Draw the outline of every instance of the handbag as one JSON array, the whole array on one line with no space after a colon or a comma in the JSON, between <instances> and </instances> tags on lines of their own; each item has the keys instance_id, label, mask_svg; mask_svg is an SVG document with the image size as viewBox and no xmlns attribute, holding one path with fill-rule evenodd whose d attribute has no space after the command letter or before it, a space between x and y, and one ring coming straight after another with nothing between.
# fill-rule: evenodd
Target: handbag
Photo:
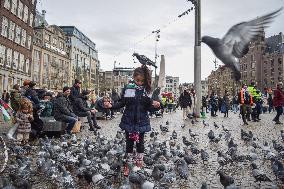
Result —
<instances>
[{"instance_id":1,"label":"handbag","mask_svg":"<svg viewBox=\"0 0 284 189\"><path fill-rule=\"evenodd\" d=\"M81 121L76 121L75 125L73 126L75 127L73 127L71 132L74 133L79 133L80 131L81 125Z\"/></svg>"},{"instance_id":2,"label":"handbag","mask_svg":"<svg viewBox=\"0 0 284 189\"><path fill-rule=\"evenodd\" d=\"M17 123L13 125L9 130L7 134L7 138L11 140L16 140L16 138L14 137L16 133L16 131L18 127L19 124Z\"/></svg>"}]
</instances>

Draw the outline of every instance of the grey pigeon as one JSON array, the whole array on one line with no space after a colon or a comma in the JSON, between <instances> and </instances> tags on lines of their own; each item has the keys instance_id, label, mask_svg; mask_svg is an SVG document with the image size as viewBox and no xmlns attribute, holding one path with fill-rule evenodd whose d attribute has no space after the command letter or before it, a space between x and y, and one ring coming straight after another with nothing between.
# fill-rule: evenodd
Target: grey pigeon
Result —
<instances>
[{"instance_id":1,"label":"grey pigeon","mask_svg":"<svg viewBox=\"0 0 284 189\"><path fill-rule=\"evenodd\" d=\"M284 130L281 130L281 136L283 142L284 140Z\"/></svg>"},{"instance_id":2,"label":"grey pigeon","mask_svg":"<svg viewBox=\"0 0 284 189\"><path fill-rule=\"evenodd\" d=\"M272 182L270 178L268 178L266 174L265 174L260 170L258 168L256 164L254 163L251 164L253 171L252 169L253 177L254 177L256 182L261 182L259 183L264 182Z\"/></svg>"},{"instance_id":3,"label":"grey pigeon","mask_svg":"<svg viewBox=\"0 0 284 189\"><path fill-rule=\"evenodd\" d=\"M215 137L215 135L213 131L211 129L208 134L208 138L211 140L213 140Z\"/></svg>"},{"instance_id":4,"label":"grey pigeon","mask_svg":"<svg viewBox=\"0 0 284 189\"><path fill-rule=\"evenodd\" d=\"M189 173L188 167L184 159L179 159L177 162L177 171L179 175L182 179L186 179L187 181Z\"/></svg>"},{"instance_id":5,"label":"grey pigeon","mask_svg":"<svg viewBox=\"0 0 284 189\"><path fill-rule=\"evenodd\" d=\"M172 134L172 138L175 139L177 139L177 134L175 130L173 130Z\"/></svg>"},{"instance_id":6,"label":"grey pigeon","mask_svg":"<svg viewBox=\"0 0 284 189\"><path fill-rule=\"evenodd\" d=\"M282 9L281 8L273 12L246 22L242 22L233 26L230 29L222 39L210 37L211 36L203 36L202 41L210 47L217 58L221 60L227 67L231 68L234 73L236 81L239 81L241 77L240 71L240 67L238 59L243 57L248 51L249 43L256 39L256 38L262 34L263 28L267 28L269 23L271 23L278 14Z\"/></svg>"},{"instance_id":7,"label":"grey pigeon","mask_svg":"<svg viewBox=\"0 0 284 189\"><path fill-rule=\"evenodd\" d=\"M225 174L223 171L219 170L218 169L217 173L220 177L220 181L221 183L224 187L225 188L233 184L234 184L234 180L233 177L226 175Z\"/></svg>"},{"instance_id":8,"label":"grey pigeon","mask_svg":"<svg viewBox=\"0 0 284 189\"><path fill-rule=\"evenodd\" d=\"M201 149L201 158L203 162L204 164L204 162L209 160L209 154L203 149Z\"/></svg>"},{"instance_id":9,"label":"grey pigeon","mask_svg":"<svg viewBox=\"0 0 284 189\"><path fill-rule=\"evenodd\" d=\"M205 182L203 182L201 188L202 189L208 189L207 183Z\"/></svg>"},{"instance_id":10,"label":"grey pigeon","mask_svg":"<svg viewBox=\"0 0 284 189\"><path fill-rule=\"evenodd\" d=\"M154 183L147 181L146 181L142 184L141 189L153 189L155 185L154 184Z\"/></svg>"},{"instance_id":11,"label":"grey pigeon","mask_svg":"<svg viewBox=\"0 0 284 189\"><path fill-rule=\"evenodd\" d=\"M155 180L159 181L163 176L163 174L160 170L158 166L154 166L154 168L152 172L152 176L154 179Z\"/></svg>"}]
</instances>

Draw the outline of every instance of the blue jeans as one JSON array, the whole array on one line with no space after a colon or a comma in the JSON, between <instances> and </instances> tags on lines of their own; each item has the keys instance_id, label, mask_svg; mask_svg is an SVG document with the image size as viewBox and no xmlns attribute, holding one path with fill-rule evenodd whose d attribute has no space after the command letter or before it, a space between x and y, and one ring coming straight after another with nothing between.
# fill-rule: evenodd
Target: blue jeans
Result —
<instances>
[{"instance_id":1,"label":"blue jeans","mask_svg":"<svg viewBox=\"0 0 284 189\"><path fill-rule=\"evenodd\" d=\"M62 121L62 122L68 123L68 125L66 129L67 132L70 132L73 128L74 127L77 120L77 118L71 116L66 116Z\"/></svg>"}]
</instances>

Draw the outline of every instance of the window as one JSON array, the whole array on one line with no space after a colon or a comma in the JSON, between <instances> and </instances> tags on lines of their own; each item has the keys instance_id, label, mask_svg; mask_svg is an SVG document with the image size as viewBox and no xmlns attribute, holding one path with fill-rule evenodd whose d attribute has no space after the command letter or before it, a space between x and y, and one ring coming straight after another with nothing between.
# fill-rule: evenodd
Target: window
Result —
<instances>
[{"instance_id":1,"label":"window","mask_svg":"<svg viewBox=\"0 0 284 189\"><path fill-rule=\"evenodd\" d=\"M15 43L20 44L21 36L21 30L20 26L17 25L16 28L16 34L15 39Z\"/></svg>"},{"instance_id":2,"label":"window","mask_svg":"<svg viewBox=\"0 0 284 189\"><path fill-rule=\"evenodd\" d=\"M20 54L19 59L19 70L22 71L23 71L24 67L25 59L24 60L24 55L22 54Z\"/></svg>"},{"instance_id":3,"label":"window","mask_svg":"<svg viewBox=\"0 0 284 189\"><path fill-rule=\"evenodd\" d=\"M28 35L28 42L27 46L28 44L28 49L32 48L31 47L31 37L32 36Z\"/></svg>"},{"instance_id":4,"label":"window","mask_svg":"<svg viewBox=\"0 0 284 189\"><path fill-rule=\"evenodd\" d=\"M7 51L7 62L6 67L11 67L12 61L12 49L8 48Z\"/></svg>"},{"instance_id":5,"label":"window","mask_svg":"<svg viewBox=\"0 0 284 189\"><path fill-rule=\"evenodd\" d=\"M274 67L274 59L271 59L271 67Z\"/></svg>"},{"instance_id":6,"label":"window","mask_svg":"<svg viewBox=\"0 0 284 189\"><path fill-rule=\"evenodd\" d=\"M21 41L21 45L24 47L26 47L25 43L26 45L26 30L22 29L22 34Z\"/></svg>"},{"instance_id":7,"label":"window","mask_svg":"<svg viewBox=\"0 0 284 189\"><path fill-rule=\"evenodd\" d=\"M41 62L40 58L41 56L40 51L34 50L33 61L33 79L35 82L39 82L40 78L40 66Z\"/></svg>"},{"instance_id":8,"label":"window","mask_svg":"<svg viewBox=\"0 0 284 189\"><path fill-rule=\"evenodd\" d=\"M251 62L254 61L254 55L251 55Z\"/></svg>"},{"instance_id":9,"label":"window","mask_svg":"<svg viewBox=\"0 0 284 189\"><path fill-rule=\"evenodd\" d=\"M24 11L23 20L26 24L28 20L28 8L25 4L24 9Z\"/></svg>"},{"instance_id":10,"label":"window","mask_svg":"<svg viewBox=\"0 0 284 189\"><path fill-rule=\"evenodd\" d=\"M15 71L18 67L19 63L19 53L16 51L14 51L13 56L13 69L15 69Z\"/></svg>"},{"instance_id":11,"label":"window","mask_svg":"<svg viewBox=\"0 0 284 189\"><path fill-rule=\"evenodd\" d=\"M57 46L57 39L55 38L52 39L52 44L55 46Z\"/></svg>"},{"instance_id":12,"label":"window","mask_svg":"<svg viewBox=\"0 0 284 189\"><path fill-rule=\"evenodd\" d=\"M0 44L0 65L3 66L5 61L5 55L6 47Z\"/></svg>"},{"instance_id":13,"label":"window","mask_svg":"<svg viewBox=\"0 0 284 189\"><path fill-rule=\"evenodd\" d=\"M33 27L33 21L34 17L32 16L35 16L31 13L30 12L29 25L29 26Z\"/></svg>"},{"instance_id":14,"label":"window","mask_svg":"<svg viewBox=\"0 0 284 189\"><path fill-rule=\"evenodd\" d=\"M59 44L59 49L62 50L64 50L64 44L61 40Z\"/></svg>"},{"instance_id":15,"label":"window","mask_svg":"<svg viewBox=\"0 0 284 189\"><path fill-rule=\"evenodd\" d=\"M12 0L12 4L11 11L15 16L17 13L17 0Z\"/></svg>"},{"instance_id":16,"label":"window","mask_svg":"<svg viewBox=\"0 0 284 189\"><path fill-rule=\"evenodd\" d=\"M36 0L32 0L32 4L34 5L35 1Z\"/></svg>"},{"instance_id":17,"label":"window","mask_svg":"<svg viewBox=\"0 0 284 189\"><path fill-rule=\"evenodd\" d=\"M22 4L21 0L19 0L18 11L17 15L22 21L23 15L23 2Z\"/></svg>"},{"instance_id":18,"label":"window","mask_svg":"<svg viewBox=\"0 0 284 189\"><path fill-rule=\"evenodd\" d=\"M49 42L50 42L50 40L51 36L48 34L45 35L45 40Z\"/></svg>"},{"instance_id":19,"label":"window","mask_svg":"<svg viewBox=\"0 0 284 189\"><path fill-rule=\"evenodd\" d=\"M2 30L1 35L5 37L7 37L8 29L8 19L5 17L3 17L2 22Z\"/></svg>"},{"instance_id":20,"label":"window","mask_svg":"<svg viewBox=\"0 0 284 189\"><path fill-rule=\"evenodd\" d=\"M11 0L5 0L4 5L5 8L9 10L10 10L11 4Z\"/></svg>"},{"instance_id":21,"label":"window","mask_svg":"<svg viewBox=\"0 0 284 189\"><path fill-rule=\"evenodd\" d=\"M12 21L10 21L9 32L8 40L9 38L9 40L14 41L15 31L15 23Z\"/></svg>"},{"instance_id":22,"label":"window","mask_svg":"<svg viewBox=\"0 0 284 189\"><path fill-rule=\"evenodd\" d=\"M28 73L29 73L30 64L30 60L28 59L26 59L25 64L25 72Z\"/></svg>"}]
</instances>

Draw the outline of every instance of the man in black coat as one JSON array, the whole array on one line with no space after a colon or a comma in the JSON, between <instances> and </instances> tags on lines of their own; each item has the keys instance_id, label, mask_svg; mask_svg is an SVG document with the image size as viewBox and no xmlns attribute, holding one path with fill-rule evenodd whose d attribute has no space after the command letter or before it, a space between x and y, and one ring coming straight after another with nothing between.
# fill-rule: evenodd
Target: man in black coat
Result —
<instances>
[{"instance_id":1,"label":"man in black coat","mask_svg":"<svg viewBox=\"0 0 284 189\"><path fill-rule=\"evenodd\" d=\"M80 94L81 82L80 80L76 79L75 80L74 84L71 88L70 98L69 96L70 99L72 104L74 104L74 103L76 99L77 98L78 98Z\"/></svg>"},{"instance_id":2,"label":"man in black coat","mask_svg":"<svg viewBox=\"0 0 284 189\"><path fill-rule=\"evenodd\" d=\"M75 99L74 103L73 108L74 113L79 117L87 117L90 129L89 127L90 132L95 130L94 128L100 129L101 127L98 126L96 119L96 114L95 116L96 111L95 109L91 109L88 105L87 101L89 96L90 92L86 90L84 90L80 96L79 94L79 97Z\"/></svg>"},{"instance_id":3,"label":"man in black coat","mask_svg":"<svg viewBox=\"0 0 284 189\"><path fill-rule=\"evenodd\" d=\"M63 122L68 123L68 125L66 129L66 133L71 134L71 131L75 125L75 124L78 119L78 117L73 113L71 104L69 98L70 93L71 91L69 87L64 87L63 90L63 94L62 96L58 96L56 100L54 102L54 116L55 120Z\"/></svg>"},{"instance_id":4,"label":"man in black coat","mask_svg":"<svg viewBox=\"0 0 284 189\"><path fill-rule=\"evenodd\" d=\"M191 108L192 102L192 100L190 94L187 90L186 88L180 96L179 99L179 104L180 106L183 110L183 119L186 120L189 113L189 108Z\"/></svg>"}]
</instances>

